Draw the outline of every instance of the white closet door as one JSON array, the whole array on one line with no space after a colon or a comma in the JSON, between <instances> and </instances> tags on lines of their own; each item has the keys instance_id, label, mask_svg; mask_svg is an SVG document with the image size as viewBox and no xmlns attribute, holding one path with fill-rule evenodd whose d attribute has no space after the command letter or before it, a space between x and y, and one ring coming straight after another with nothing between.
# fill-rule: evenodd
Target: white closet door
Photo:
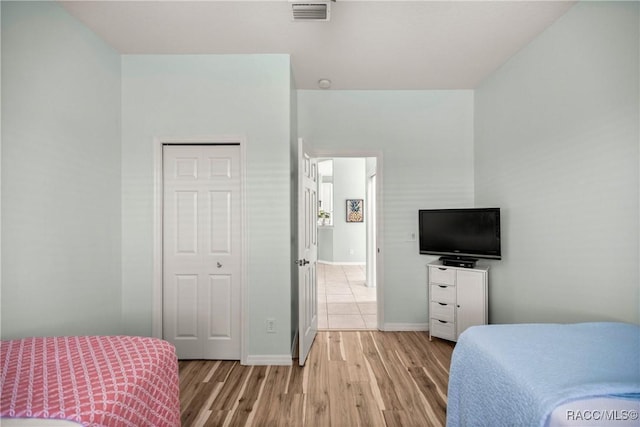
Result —
<instances>
[{"instance_id":1,"label":"white closet door","mask_svg":"<svg viewBox=\"0 0 640 427\"><path fill-rule=\"evenodd\" d=\"M163 320L164 338L175 345L179 359L240 359L240 335L241 215L240 145L176 145L163 147L164 204L163 211Z\"/></svg>"}]
</instances>

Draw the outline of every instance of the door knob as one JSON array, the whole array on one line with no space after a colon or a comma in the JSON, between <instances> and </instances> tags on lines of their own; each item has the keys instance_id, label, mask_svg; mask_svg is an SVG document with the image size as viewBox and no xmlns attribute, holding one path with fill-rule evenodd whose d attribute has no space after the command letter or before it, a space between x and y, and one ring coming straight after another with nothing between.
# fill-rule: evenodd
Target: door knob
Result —
<instances>
[{"instance_id":1,"label":"door knob","mask_svg":"<svg viewBox=\"0 0 640 427\"><path fill-rule=\"evenodd\" d=\"M221 268L222 266L223 265L219 262L217 262L217 268Z\"/></svg>"}]
</instances>

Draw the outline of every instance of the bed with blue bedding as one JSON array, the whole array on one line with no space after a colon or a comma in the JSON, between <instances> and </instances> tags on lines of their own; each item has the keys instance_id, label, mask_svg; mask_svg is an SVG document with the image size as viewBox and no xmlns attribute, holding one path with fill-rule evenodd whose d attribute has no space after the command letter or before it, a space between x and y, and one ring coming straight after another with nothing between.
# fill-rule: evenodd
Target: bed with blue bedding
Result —
<instances>
[{"instance_id":1,"label":"bed with blue bedding","mask_svg":"<svg viewBox=\"0 0 640 427\"><path fill-rule=\"evenodd\" d=\"M640 325L613 322L570 324L524 324L475 326L468 329L460 336L452 356L448 389L447 426L535 426L564 425L605 425L609 420L614 425L639 425L638 412L640 405Z\"/></svg>"}]
</instances>

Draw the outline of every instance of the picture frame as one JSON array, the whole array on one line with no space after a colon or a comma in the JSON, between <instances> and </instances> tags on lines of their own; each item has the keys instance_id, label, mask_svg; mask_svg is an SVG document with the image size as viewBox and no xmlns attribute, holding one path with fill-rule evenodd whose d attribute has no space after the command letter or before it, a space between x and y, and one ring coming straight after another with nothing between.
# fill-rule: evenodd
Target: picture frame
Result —
<instances>
[{"instance_id":1,"label":"picture frame","mask_svg":"<svg viewBox=\"0 0 640 427\"><path fill-rule=\"evenodd\" d=\"M346 223L360 223L364 221L364 199L346 199Z\"/></svg>"}]
</instances>

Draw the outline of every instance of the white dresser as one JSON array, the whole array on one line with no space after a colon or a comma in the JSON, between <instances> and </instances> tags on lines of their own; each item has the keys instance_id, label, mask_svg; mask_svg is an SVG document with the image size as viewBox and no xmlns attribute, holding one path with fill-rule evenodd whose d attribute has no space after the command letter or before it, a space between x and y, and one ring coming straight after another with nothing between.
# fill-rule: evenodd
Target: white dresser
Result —
<instances>
[{"instance_id":1,"label":"white dresser","mask_svg":"<svg viewBox=\"0 0 640 427\"><path fill-rule=\"evenodd\" d=\"M488 324L488 266L481 266L474 268L467 268L443 266L440 260L428 264L429 326L430 337L437 337L449 340L456 341L461 333L470 326Z\"/></svg>"}]
</instances>

